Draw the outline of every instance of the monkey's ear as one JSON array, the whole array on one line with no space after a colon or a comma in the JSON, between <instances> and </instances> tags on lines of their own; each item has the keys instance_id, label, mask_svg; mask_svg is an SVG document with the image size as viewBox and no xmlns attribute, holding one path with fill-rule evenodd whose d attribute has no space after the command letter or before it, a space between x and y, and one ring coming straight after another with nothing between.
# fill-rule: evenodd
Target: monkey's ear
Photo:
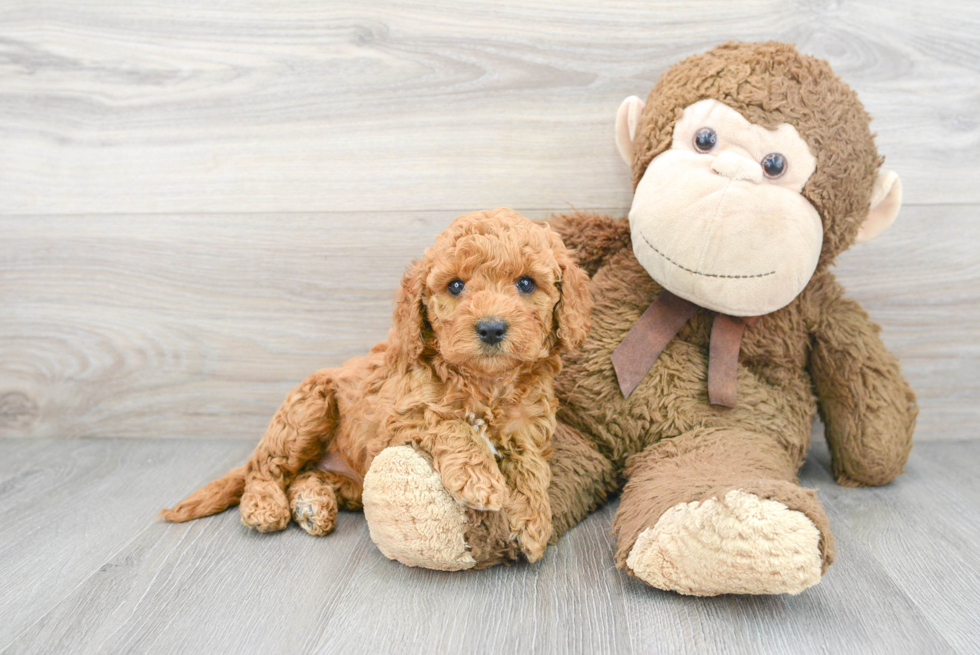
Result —
<instances>
[{"instance_id":1,"label":"monkey's ear","mask_svg":"<svg viewBox=\"0 0 980 655\"><path fill-rule=\"evenodd\" d=\"M898 175L892 171L880 171L872 192L869 214L863 222L857 235L856 243L862 243L870 240L882 233L894 222L902 203L902 186Z\"/></svg>"},{"instance_id":2,"label":"monkey's ear","mask_svg":"<svg viewBox=\"0 0 980 655\"><path fill-rule=\"evenodd\" d=\"M615 133L616 137L616 144L620 155L628 166L633 166L633 143L639 118L645 103L639 98L631 95L622 102L617 112Z\"/></svg>"}]
</instances>

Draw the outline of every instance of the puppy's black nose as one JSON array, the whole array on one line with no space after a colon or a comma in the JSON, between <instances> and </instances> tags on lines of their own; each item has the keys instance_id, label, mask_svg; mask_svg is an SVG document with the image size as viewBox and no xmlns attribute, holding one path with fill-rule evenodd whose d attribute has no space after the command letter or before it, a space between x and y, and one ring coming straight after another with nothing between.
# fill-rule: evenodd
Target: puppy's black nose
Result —
<instances>
[{"instance_id":1,"label":"puppy's black nose","mask_svg":"<svg viewBox=\"0 0 980 655\"><path fill-rule=\"evenodd\" d=\"M499 343L503 338L507 331L508 327L507 323L498 318L487 318L479 321L476 325L476 330L481 341L489 345L493 345Z\"/></svg>"}]
</instances>

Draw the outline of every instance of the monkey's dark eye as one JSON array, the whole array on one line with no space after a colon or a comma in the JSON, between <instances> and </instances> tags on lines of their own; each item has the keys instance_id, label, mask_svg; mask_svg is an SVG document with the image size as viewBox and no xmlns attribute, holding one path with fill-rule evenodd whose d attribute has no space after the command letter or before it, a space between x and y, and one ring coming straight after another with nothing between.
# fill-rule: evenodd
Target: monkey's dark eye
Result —
<instances>
[{"instance_id":1,"label":"monkey's dark eye","mask_svg":"<svg viewBox=\"0 0 980 655\"><path fill-rule=\"evenodd\" d=\"M762 162L762 166L766 176L773 179L781 176L785 171L787 167L787 163L783 155L779 153L770 153L763 158Z\"/></svg>"},{"instance_id":2,"label":"monkey's dark eye","mask_svg":"<svg viewBox=\"0 0 980 655\"><path fill-rule=\"evenodd\" d=\"M459 279L455 279L449 283L447 288L448 292L454 296L458 296L463 290L465 286L464 282Z\"/></svg>"},{"instance_id":3,"label":"monkey's dark eye","mask_svg":"<svg viewBox=\"0 0 980 655\"><path fill-rule=\"evenodd\" d=\"M535 290L536 286L534 280L526 276L522 276L516 283L517 287L520 292L525 294L529 294Z\"/></svg>"},{"instance_id":4,"label":"monkey's dark eye","mask_svg":"<svg viewBox=\"0 0 980 655\"><path fill-rule=\"evenodd\" d=\"M694 138L694 148L700 152L706 153L712 150L717 143L717 135L715 131L710 128L705 127L700 129L696 134Z\"/></svg>"}]
</instances>

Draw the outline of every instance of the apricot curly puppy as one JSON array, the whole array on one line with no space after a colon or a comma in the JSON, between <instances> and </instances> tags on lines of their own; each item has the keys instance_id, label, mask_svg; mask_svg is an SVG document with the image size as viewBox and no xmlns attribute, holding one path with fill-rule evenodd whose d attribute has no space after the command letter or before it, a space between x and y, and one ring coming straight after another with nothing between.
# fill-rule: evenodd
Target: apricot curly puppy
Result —
<instances>
[{"instance_id":1,"label":"apricot curly puppy","mask_svg":"<svg viewBox=\"0 0 980 655\"><path fill-rule=\"evenodd\" d=\"M387 446L409 443L430 454L446 488L460 504L479 510L502 510L519 545L531 562L541 558L552 531L548 490L551 474L546 458L556 423L553 378L561 368L560 350L579 346L587 336L591 307L586 275L576 266L556 233L504 208L461 215L405 274L397 298L389 340L338 368L319 371L294 388L276 414L248 463L199 490L161 516L175 523L216 513L238 502L244 525L264 532L285 529L291 517L310 534L325 535L334 529L338 507L360 508L361 481L375 456Z\"/></svg>"}]
</instances>

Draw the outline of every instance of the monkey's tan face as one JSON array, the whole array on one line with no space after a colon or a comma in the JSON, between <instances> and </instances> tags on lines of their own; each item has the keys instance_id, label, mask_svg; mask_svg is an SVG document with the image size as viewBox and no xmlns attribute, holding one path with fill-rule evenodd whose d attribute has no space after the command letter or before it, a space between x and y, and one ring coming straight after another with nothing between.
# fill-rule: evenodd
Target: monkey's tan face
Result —
<instances>
[{"instance_id":1,"label":"monkey's tan face","mask_svg":"<svg viewBox=\"0 0 980 655\"><path fill-rule=\"evenodd\" d=\"M822 247L823 229L819 213L801 193L817 162L795 128L785 123L773 131L751 123L733 109L716 100L704 100L688 106L675 126L671 147L652 160L637 187L629 216L634 253L651 276L670 292L709 309L737 316L751 316L769 313L787 305L804 289L816 267Z\"/></svg>"}]
</instances>

